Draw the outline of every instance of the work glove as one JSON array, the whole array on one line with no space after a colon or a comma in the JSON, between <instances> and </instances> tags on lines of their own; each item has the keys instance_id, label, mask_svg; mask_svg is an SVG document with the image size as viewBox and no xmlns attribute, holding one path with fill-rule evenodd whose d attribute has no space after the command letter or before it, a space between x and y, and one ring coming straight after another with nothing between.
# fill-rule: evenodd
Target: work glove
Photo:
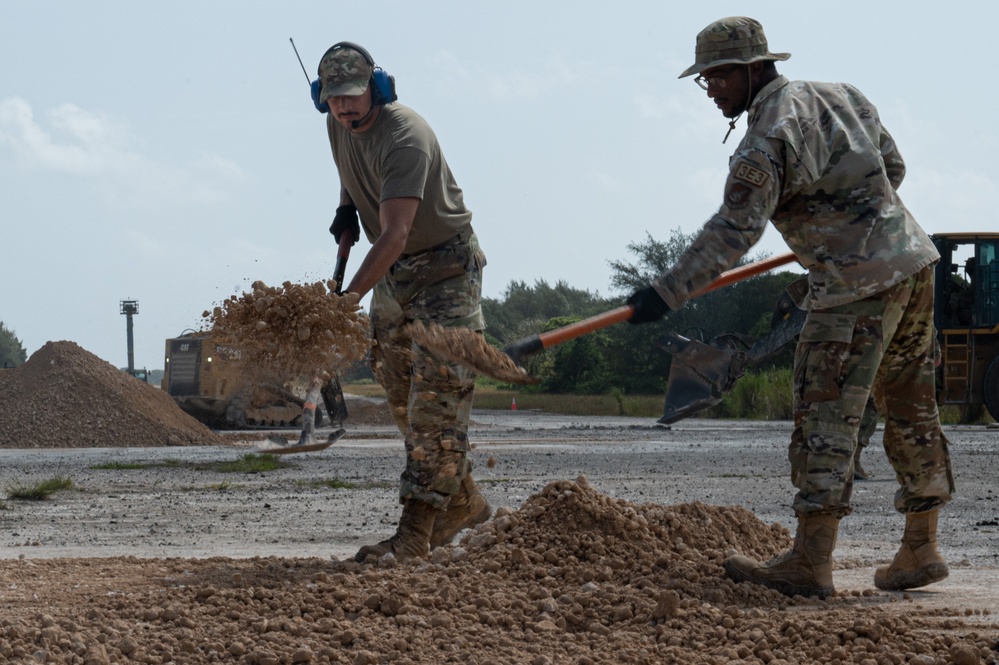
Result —
<instances>
[{"instance_id":1,"label":"work glove","mask_svg":"<svg viewBox=\"0 0 999 665\"><path fill-rule=\"evenodd\" d=\"M346 204L338 207L333 221L329 229L330 233L334 236L335 241L339 244L342 233L346 231L351 234L352 240L351 245L356 243L360 233L359 219L356 206L352 204Z\"/></svg>"},{"instance_id":2,"label":"work glove","mask_svg":"<svg viewBox=\"0 0 999 665\"><path fill-rule=\"evenodd\" d=\"M626 301L635 308L634 312L628 322L632 324L650 323L661 320L671 309L651 285L638 290Z\"/></svg>"}]
</instances>

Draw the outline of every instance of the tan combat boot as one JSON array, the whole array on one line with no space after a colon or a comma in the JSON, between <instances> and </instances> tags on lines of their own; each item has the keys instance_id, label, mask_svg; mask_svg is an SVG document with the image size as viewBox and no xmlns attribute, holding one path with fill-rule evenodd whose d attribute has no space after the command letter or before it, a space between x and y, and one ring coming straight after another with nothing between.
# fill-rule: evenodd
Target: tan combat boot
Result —
<instances>
[{"instance_id":1,"label":"tan combat boot","mask_svg":"<svg viewBox=\"0 0 999 665\"><path fill-rule=\"evenodd\" d=\"M933 510L925 512L906 514L906 524L901 546L890 565L877 568L875 575L875 587L884 590L901 590L921 587L944 579L950 574L946 562L937 549L937 540L936 535L939 510Z\"/></svg>"},{"instance_id":2,"label":"tan combat boot","mask_svg":"<svg viewBox=\"0 0 999 665\"><path fill-rule=\"evenodd\" d=\"M464 529L474 527L486 521L492 515L492 509L486 498L482 495L471 474L467 472L458 493L453 495L445 512L438 513L434 521L433 528L429 543L430 549L450 544L456 535Z\"/></svg>"},{"instance_id":3,"label":"tan combat boot","mask_svg":"<svg viewBox=\"0 0 999 665\"><path fill-rule=\"evenodd\" d=\"M825 598L835 593L832 575L832 554L836 543L839 519L830 515L799 515L797 532L794 544L791 550L768 562L762 563L742 555L730 556L723 565L729 577L738 582L751 582L774 589L786 595L815 596Z\"/></svg>"},{"instance_id":4,"label":"tan combat boot","mask_svg":"<svg viewBox=\"0 0 999 665\"><path fill-rule=\"evenodd\" d=\"M425 558L429 553L429 540L435 517L440 511L428 503L409 499L405 503L396 533L390 538L375 545L362 546L353 558L358 562L363 562L370 556L377 558L391 552L401 561L413 558Z\"/></svg>"}]
</instances>

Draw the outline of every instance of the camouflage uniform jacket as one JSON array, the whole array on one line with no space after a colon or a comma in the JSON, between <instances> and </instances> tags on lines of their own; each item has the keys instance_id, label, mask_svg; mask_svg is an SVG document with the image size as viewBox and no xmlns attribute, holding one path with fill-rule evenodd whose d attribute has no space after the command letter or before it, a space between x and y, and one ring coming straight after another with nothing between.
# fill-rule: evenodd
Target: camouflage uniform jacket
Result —
<instances>
[{"instance_id":1,"label":"camouflage uniform jacket","mask_svg":"<svg viewBox=\"0 0 999 665\"><path fill-rule=\"evenodd\" d=\"M935 247L896 194L906 169L890 134L882 127L876 108L855 88L847 84L794 81L780 75L761 90L749 108L748 131L731 159L723 204L673 267L652 283L671 309L681 307L691 294L731 267L758 241L770 219L808 272L810 308L822 309L867 298L905 279L940 258Z\"/></svg>"}]
</instances>

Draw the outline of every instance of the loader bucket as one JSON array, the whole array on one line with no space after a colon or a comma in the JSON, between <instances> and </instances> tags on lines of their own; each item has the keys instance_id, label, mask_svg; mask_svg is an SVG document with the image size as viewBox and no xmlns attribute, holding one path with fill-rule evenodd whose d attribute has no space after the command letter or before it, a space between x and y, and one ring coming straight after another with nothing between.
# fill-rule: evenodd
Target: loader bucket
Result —
<instances>
[{"instance_id":1,"label":"loader bucket","mask_svg":"<svg viewBox=\"0 0 999 665\"><path fill-rule=\"evenodd\" d=\"M716 345L689 339L672 333L664 342L664 347L673 356L667 386L663 417L657 421L662 424L670 424L719 403L723 395L742 374L745 367L746 353L723 342Z\"/></svg>"}]
</instances>

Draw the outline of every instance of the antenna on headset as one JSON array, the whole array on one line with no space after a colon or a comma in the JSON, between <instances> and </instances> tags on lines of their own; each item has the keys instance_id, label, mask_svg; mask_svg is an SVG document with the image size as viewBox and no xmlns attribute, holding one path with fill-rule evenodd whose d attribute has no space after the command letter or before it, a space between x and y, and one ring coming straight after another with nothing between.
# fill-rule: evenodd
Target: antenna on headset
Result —
<instances>
[{"instance_id":1,"label":"antenna on headset","mask_svg":"<svg viewBox=\"0 0 999 665\"><path fill-rule=\"evenodd\" d=\"M292 38L289 38L289 42L290 41L301 67L304 75L306 76L307 82L311 85L312 82L306 70Z\"/></svg>"}]
</instances>

